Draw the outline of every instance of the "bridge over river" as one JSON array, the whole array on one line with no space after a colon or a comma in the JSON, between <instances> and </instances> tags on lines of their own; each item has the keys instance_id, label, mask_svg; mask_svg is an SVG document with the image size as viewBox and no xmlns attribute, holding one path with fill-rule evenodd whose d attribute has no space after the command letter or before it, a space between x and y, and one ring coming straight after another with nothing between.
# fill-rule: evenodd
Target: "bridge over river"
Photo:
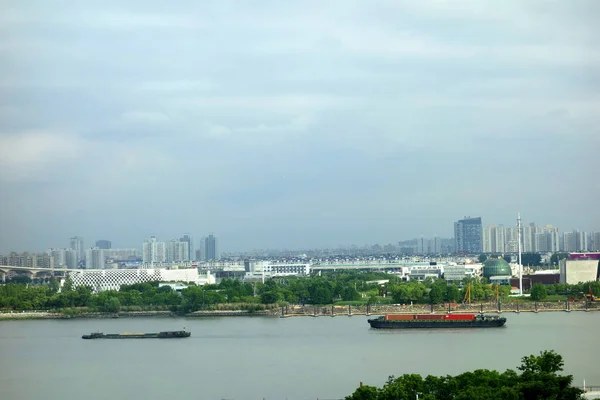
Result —
<instances>
[{"instance_id":1,"label":"bridge over river","mask_svg":"<svg viewBox=\"0 0 600 400\"><path fill-rule=\"evenodd\" d=\"M0 265L0 280L5 283L6 277L12 272L18 274L24 274L28 276L32 279L44 277L64 277L68 270L64 268L52 268L34 267L30 267L8 266Z\"/></svg>"}]
</instances>

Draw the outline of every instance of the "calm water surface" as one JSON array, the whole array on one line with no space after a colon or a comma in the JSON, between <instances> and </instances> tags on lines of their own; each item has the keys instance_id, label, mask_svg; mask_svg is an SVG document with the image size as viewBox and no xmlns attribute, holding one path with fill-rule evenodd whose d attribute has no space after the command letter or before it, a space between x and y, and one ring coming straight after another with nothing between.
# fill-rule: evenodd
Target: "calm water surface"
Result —
<instances>
[{"instance_id":1,"label":"calm water surface","mask_svg":"<svg viewBox=\"0 0 600 400\"><path fill-rule=\"evenodd\" d=\"M157 318L89 320L0 321L0 399L92 400L101 399L273 399L336 399L351 394L361 381L367 384L382 385L389 375L408 373L443 375L481 368L503 370L518 367L522 356L536 354L545 349L554 349L564 357L567 373L574 374L578 386L584 378L588 384L600 384L598 362L600 351L600 313L573 313L506 314L508 325L500 329L455 330L381 331L369 329L365 316L270 318L213 318L207 319ZM177 330L185 327L192 331L191 338L167 340L82 340L80 335L98 330L108 333Z\"/></svg>"}]
</instances>

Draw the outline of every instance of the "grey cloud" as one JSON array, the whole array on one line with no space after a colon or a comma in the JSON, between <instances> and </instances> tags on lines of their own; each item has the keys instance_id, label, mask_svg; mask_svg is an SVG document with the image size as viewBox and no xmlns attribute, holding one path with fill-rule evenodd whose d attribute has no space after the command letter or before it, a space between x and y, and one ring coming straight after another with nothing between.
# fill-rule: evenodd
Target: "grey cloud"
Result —
<instances>
[{"instance_id":1,"label":"grey cloud","mask_svg":"<svg viewBox=\"0 0 600 400\"><path fill-rule=\"evenodd\" d=\"M151 232L165 238L189 231L199 236L211 230L219 234L224 250L282 246L294 247L394 241L419 234L451 236L453 220L466 214L482 214L486 223L512 224L517 211L539 223L552 223L564 229L600 229L594 201L600 193L597 182L599 137L600 44L595 30L600 11L597 2L502 2L498 4L396 1L345 1L326 2L180 2L173 4L152 1L18 2L0 16L0 251L64 246L71 235L84 235L89 243L102 235L120 246L136 246ZM586 185L589 194L574 199L567 188ZM52 226L52 234L40 231L39 226Z\"/></svg>"}]
</instances>

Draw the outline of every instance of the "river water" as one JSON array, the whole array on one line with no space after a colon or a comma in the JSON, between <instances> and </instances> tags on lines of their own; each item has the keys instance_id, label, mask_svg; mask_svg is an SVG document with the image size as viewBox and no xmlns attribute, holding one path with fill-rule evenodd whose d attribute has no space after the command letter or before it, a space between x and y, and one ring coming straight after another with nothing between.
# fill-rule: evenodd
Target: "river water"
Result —
<instances>
[{"instance_id":1,"label":"river water","mask_svg":"<svg viewBox=\"0 0 600 400\"><path fill-rule=\"evenodd\" d=\"M450 375L480 368L503 370L518 367L522 356L536 354L545 349L554 349L565 358L565 372L575 376L575 385L600 384L600 312L504 314L508 320L506 327L490 329L450 330L381 331L370 329L365 316L308 317L280 318L265 317L181 318L154 318L0 321L0 399L90 400L103 399L290 399L339 399L352 393L361 382L381 386L389 376L407 373ZM98 330L108 333L178 330L185 327L192 332L191 338L166 340L82 340L80 335Z\"/></svg>"}]
</instances>

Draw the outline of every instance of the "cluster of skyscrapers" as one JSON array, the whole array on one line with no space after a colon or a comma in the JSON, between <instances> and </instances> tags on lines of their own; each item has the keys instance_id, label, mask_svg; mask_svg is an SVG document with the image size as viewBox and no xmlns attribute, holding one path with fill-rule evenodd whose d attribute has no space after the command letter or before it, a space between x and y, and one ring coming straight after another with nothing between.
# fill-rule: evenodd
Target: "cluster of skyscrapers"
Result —
<instances>
[{"instance_id":1,"label":"cluster of skyscrapers","mask_svg":"<svg viewBox=\"0 0 600 400\"><path fill-rule=\"evenodd\" d=\"M519 233L517 227L506 227L502 225L491 225L483 227L481 217L472 218L467 217L454 223L456 252L469 254L482 253L516 253L519 249ZM577 230L570 232L560 232L558 228L551 225L538 226L534 222L521 227L521 251L526 252L571 252L600 251L600 232L594 232L590 233Z\"/></svg>"},{"instance_id":2,"label":"cluster of skyscrapers","mask_svg":"<svg viewBox=\"0 0 600 400\"><path fill-rule=\"evenodd\" d=\"M142 247L142 260L144 264L162 263L185 262L197 260L213 261L219 259L218 240L213 234L201 239L200 244L200 248L194 250L194 245L192 237L186 233L182 238L170 240L166 242L160 241L154 236L144 241Z\"/></svg>"},{"instance_id":3,"label":"cluster of skyscrapers","mask_svg":"<svg viewBox=\"0 0 600 400\"><path fill-rule=\"evenodd\" d=\"M206 260L211 261L219 259L218 240L213 234L201 239L199 248L195 249L192 237L188 234L184 234L181 238L167 241L159 241L154 235L144 241L142 245L142 252L135 248L127 248L113 249L110 240L97 240L94 246L85 249L83 238L78 236L70 238L70 248L50 248L45 253L39 254L24 253L18 254L13 252L6 256L0 256L0 265L8 265L20 267L38 268L101 269L110 268L114 263L150 264L177 263Z\"/></svg>"}]
</instances>

